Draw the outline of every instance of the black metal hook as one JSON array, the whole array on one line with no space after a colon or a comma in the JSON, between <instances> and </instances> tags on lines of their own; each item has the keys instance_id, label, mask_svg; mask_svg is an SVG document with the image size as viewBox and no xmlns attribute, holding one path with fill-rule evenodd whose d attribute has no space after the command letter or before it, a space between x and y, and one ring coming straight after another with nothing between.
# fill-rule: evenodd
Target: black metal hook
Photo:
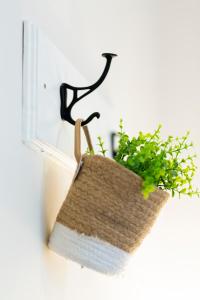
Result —
<instances>
[{"instance_id":1,"label":"black metal hook","mask_svg":"<svg viewBox=\"0 0 200 300\"><path fill-rule=\"evenodd\" d=\"M75 87L66 83L62 83L60 87L60 93L61 105L60 110L61 118L66 121L72 124L73 125L75 125L75 121L73 119L71 115L71 111L74 105L80 100L89 94L97 88L104 80L109 70L111 63L113 57L117 56L116 54L108 53L103 53L102 56L106 58L106 64L102 74L98 80L93 84L86 87ZM82 122L82 126L86 125L87 124L95 117L99 118L100 116L101 115L97 112L93 112L87 119ZM69 89L73 91L73 98L70 104L67 107L67 89ZM80 91L81 90L88 90L80 96L78 98L78 91Z\"/></svg>"}]
</instances>

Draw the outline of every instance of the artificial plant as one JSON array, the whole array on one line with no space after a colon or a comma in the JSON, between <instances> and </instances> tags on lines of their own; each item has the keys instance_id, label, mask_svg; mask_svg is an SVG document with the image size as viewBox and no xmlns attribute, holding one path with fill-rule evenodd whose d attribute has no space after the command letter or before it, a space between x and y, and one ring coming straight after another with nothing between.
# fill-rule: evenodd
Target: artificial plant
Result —
<instances>
[{"instance_id":1,"label":"artificial plant","mask_svg":"<svg viewBox=\"0 0 200 300\"><path fill-rule=\"evenodd\" d=\"M192 181L196 171L195 159L196 155L190 153L193 145L189 140L189 130L183 137L174 137L170 135L165 140L161 136L161 125L152 133L147 133L139 132L138 136L131 137L124 131L122 118L120 121L118 136L119 136L117 151L114 160L143 178L142 192L145 199L148 198L149 194L154 191L157 187L164 190L171 191L172 196L185 194L191 197L195 195L199 196L200 194L199 190L193 188ZM106 154L106 149L104 149L104 143L100 135L98 138L98 144L101 154L105 156Z\"/></svg>"}]
</instances>

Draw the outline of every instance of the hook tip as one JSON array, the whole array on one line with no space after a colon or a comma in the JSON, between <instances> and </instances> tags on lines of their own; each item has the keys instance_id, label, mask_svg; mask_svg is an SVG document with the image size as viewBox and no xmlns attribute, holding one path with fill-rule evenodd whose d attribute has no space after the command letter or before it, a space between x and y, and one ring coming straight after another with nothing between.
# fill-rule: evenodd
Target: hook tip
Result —
<instances>
[{"instance_id":1,"label":"hook tip","mask_svg":"<svg viewBox=\"0 0 200 300\"><path fill-rule=\"evenodd\" d=\"M100 116L100 113L97 112L96 114L96 118L98 118L99 120Z\"/></svg>"},{"instance_id":2,"label":"hook tip","mask_svg":"<svg viewBox=\"0 0 200 300\"><path fill-rule=\"evenodd\" d=\"M100 113L98 112L94 112L96 113L91 114L87 119L82 122L82 126L87 125L92 119L96 117L98 120L100 117Z\"/></svg>"}]
</instances>

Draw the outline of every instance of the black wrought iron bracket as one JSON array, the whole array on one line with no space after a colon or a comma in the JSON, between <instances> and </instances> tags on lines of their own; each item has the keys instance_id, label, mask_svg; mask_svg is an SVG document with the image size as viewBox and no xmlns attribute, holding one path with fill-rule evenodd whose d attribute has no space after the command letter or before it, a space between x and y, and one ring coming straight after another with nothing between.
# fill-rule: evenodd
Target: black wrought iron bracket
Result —
<instances>
[{"instance_id":1,"label":"black wrought iron bracket","mask_svg":"<svg viewBox=\"0 0 200 300\"><path fill-rule=\"evenodd\" d=\"M106 64L102 74L98 80L93 84L85 87L75 87L71 85L66 83L62 83L60 87L60 93L61 105L60 110L61 118L66 121L75 126L75 122L71 115L71 111L74 105L83 98L85 97L94 91L98 87L99 87L106 77L110 68L111 62L113 57L117 56L116 54L108 53L103 53L102 56L106 58ZM94 118L98 118L100 117L100 113L98 112L94 112L86 119L82 122L82 126L86 125L87 124ZM72 90L73 94L73 97L71 102L68 106L67 99L67 89ZM78 97L78 92L85 90L87 91L79 96Z\"/></svg>"}]
</instances>

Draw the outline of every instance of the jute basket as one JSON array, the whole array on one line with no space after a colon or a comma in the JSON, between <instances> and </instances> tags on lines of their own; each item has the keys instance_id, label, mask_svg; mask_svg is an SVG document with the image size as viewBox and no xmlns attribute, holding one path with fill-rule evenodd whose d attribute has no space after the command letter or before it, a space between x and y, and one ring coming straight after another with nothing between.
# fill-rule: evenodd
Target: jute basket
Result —
<instances>
[{"instance_id":1,"label":"jute basket","mask_svg":"<svg viewBox=\"0 0 200 300\"><path fill-rule=\"evenodd\" d=\"M78 163L78 170L64 202L57 217L49 242L49 247L57 253L63 256L102 273L115 274L123 270L131 254L140 244L152 226L161 208L167 200L169 195L167 192L157 189L149 196L148 200L144 199L141 193L142 178L130 171L113 160L99 155L87 155L81 156L80 134L81 120L77 120L75 127L75 156ZM87 127L83 127L88 143L89 149L92 150L92 146Z\"/></svg>"}]
</instances>

